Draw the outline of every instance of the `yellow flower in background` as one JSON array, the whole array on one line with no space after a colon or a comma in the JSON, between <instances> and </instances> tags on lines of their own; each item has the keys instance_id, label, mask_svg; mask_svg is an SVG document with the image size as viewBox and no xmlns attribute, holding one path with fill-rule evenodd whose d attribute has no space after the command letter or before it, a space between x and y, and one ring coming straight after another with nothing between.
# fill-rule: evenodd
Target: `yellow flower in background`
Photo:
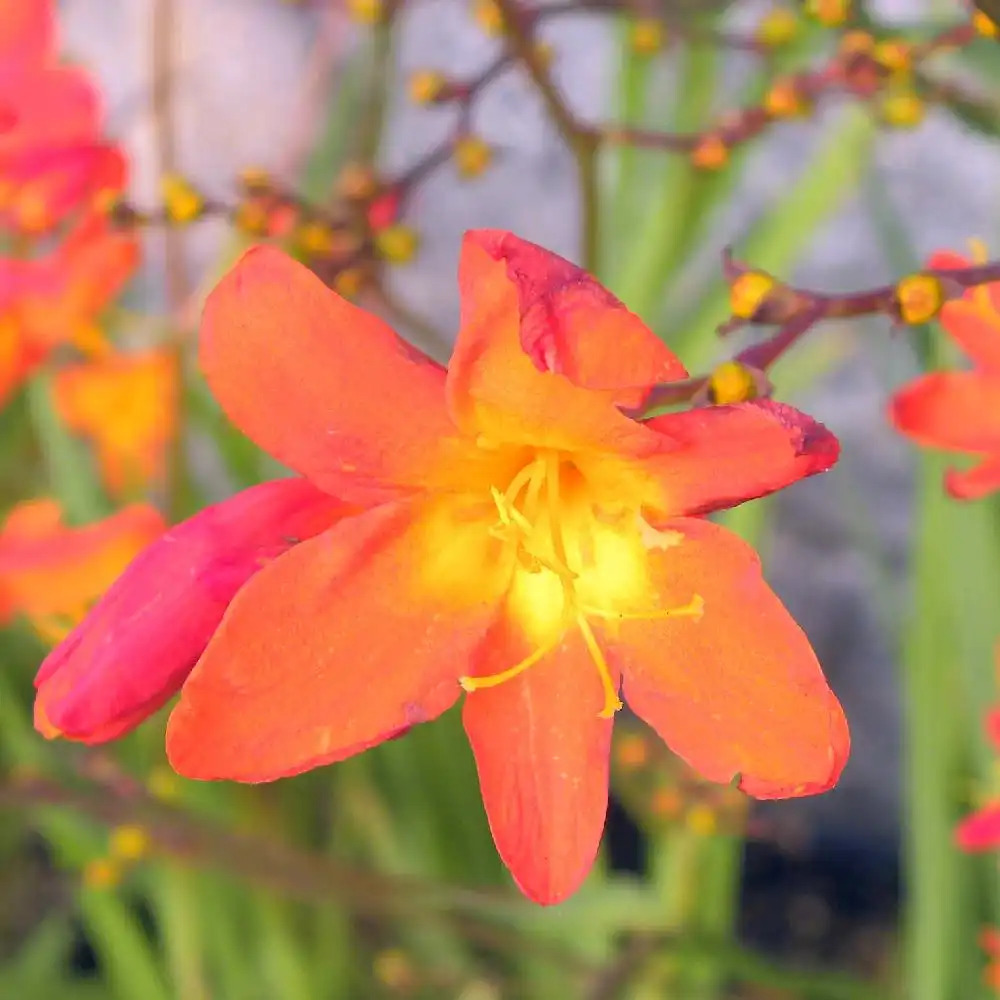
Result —
<instances>
[{"instance_id":1,"label":"yellow flower in background","mask_svg":"<svg viewBox=\"0 0 1000 1000\"><path fill-rule=\"evenodd\" d=\"M166 527L159 512L147 504L133 504L100 521L78 527L64 524L60 503L48 498L17 504L0 527L0 626L22 616L28 619L41 637L51 643L63 638L141 550L162 534Z\"/></svg>"},{"instance_id":2,"label":"yellow flower in background","mask_svg":"<svg viewBox=\"0 0 1000 1000\"><path fill-rule=\"evenodd\" d=\"M176 430L178 381L175 360L162 348L130 355L119 354L65 368L58 373L53 383L54 401L57 413L68 428L92 441L96 448L101 474L108 490L120 496L131 488L159 478L162 474L166 447Z\"/></svg>"}]
</instances>

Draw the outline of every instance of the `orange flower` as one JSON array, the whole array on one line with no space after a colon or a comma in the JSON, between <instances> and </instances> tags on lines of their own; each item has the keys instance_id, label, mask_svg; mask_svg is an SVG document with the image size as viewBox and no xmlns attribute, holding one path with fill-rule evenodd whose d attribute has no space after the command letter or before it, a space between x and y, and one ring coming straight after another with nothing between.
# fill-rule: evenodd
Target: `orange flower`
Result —
<instances>
[{"instance_id":1,"label":"orange flower","mask_svg":"<svg viewBox=\"0 0 1000 1000\"><path fill-rule=\"evenodd\" d=\"M80 527L65 526L57 501L45 499L21 504L10 513L0 530L0 623L5 624L18 615L26 617L42 637L54 642L62 639L73 625L82 619L88 608L119 576L131 560L164 530L163 520L156 510L145 504L130 505L102 521Z\"/></svg>"},{"instance_id":2,"label":"orange flower","mask_svg":"<svg viewBox=\"0 0 1000 1000\"><path fill-rule=\"evenodd\" d=\"M162 476L165 448L175 432L178 384L176 366L169 352L159 349L135 355L112 355L107 358L65 368L58 373L53 384L56 410L68 428L93 440L96 445L102 476L110 491L120 495L131 487L146 484Z\"/></svg>"},{"instance_id":3,"label":"orange flower","mask_svg":"<svg viewBox=\"0 0 1000 1000\"><path fill-rule=\"evenodd\" d=\"M364 507L272 560L239 588L184 687L168 728L168 753L176 770L191 777L265 781L340 760L442 714L466 691L464 718L491 827L501 855L526 895L546 904L574 892L593 863L605 821L611 731L621 689L634 710L703 775L764 798L821 792L835 784L850 749L846 721L804 635L763 581L756 555L737 537L695 515L738 503L828 468L837 458L836 438L804 414L771 401L716 407L634 422L620 408L640 406L654 383L686 377L683 367L635 316L577 267L509 234L483 230L466 236L461 263L462 324L448 371L402 342L388 327L331 292L308 271L272 247L251 250L215 290L205 308L200 359L214 393L233 420L265 449L331 495ZM90 626L93 641L114 644L111 616Z\"/></svg>"},{"instance_id":4,"label":"orange flower","mask_svg":"<svg viewBox=\"0 0 1000 1000\"><path fill-rule=\"evenodd\" d=\"M44 257L32 260L0 258L0 402L45 361L51 351L61 344L73 344L88 353L99 352L104 343L103 336L94 324L95 317L119 291L134 270L138 257L138 246L133 236L108 229L105 219L90 217L83 220L56 249Z\"/></svg>"},{"instance_id":5,"label":"orange flower","mask_svg":"<svg viewBox=\"0 0 1000 1000\"><path fill-rule=\"evenodd\" d=\"M941 322L945 330L973 361L972 370L957 372L931 372L915 379L895 394L890 405L890 419L896 428L922 445L974 454L982 457L982 461L967 471L948 470L944 485L949 494L959 499L975 499L1000 488L1000 282L970 289L959 299L946 302L941 313ZM954 268L968 266L969 260L956 254L946 252L933 255L930 262L931 268Z\"/></svg>"}]
</instances>

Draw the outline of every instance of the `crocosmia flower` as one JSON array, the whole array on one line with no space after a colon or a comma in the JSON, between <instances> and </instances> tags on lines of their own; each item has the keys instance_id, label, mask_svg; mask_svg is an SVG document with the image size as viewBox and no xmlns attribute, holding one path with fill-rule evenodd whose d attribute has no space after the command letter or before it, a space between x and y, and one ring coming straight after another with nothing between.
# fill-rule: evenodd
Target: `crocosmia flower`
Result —
<instances>
[{"instance_id":1,"label":"crocosmia flower","mask_svg":"<svg viewBox=\"0 0 1000 1000\"><path fill-rule=\"evenodd\" d=\"M62 220L71 211L90 204L99 193L119 190L124 182L124 159L119 150L101 141L102 113L96 86L81 69L58 64L54 0L0 0L0 222L30 232L44 231Z\"/></svg>"},{"instance_id":2,"label":"crocosmia flower","mask_svg":"<svg viewBox=\"0 0 1000 1000\"><path fill-rule=\"evenodd\" d=\"M461 326L447 370L411 348L381 321L339 298L303 267L271 247L248 251L206 304L200 343L200 364L215 395L234 422L261 446L321 490L358 508L265 564L237 591L182 690L168 725L168 753L177 772L195 778L263 782L343 759L440 715L460 699L488 818L500 854L525 894L544 904L562 900L580 884L594 861L605 821L611 730L623 698L682 757L712 781L733 782L759 798L823 792L836 782L849 751L847 724L803 633L763 581L756 554L736 536L699 516L828 469L838 456L836 439L794 408L766 402L702 409L636 422L621 410L640 406L654 383L686 377L682 365L638 319L575 265L506 233L480 230L465 237L460 268ZM116 615L90 631L112 649Z\"/></svg>"},{"instance_id":3,"label":"crocosmia flower","mask_svg":"<svg viewBox=\"0 0 1000 1000\"><path fill-rule=\"evenodd\" d=\"M84 435L95 442L102 477L111 493L120 494L135 486L146 484L162 475L165 450L175 430L178 386L176 364L170 352L157 349L135 354L113 354L101 359L67 367L58 372L53 381L54 400L57 413L70 430Z\"/></svg>"},{"instance_id":4,"label":"crocosmia flower","mask_svg":"<svg viewBox=\"0 0 1000 1000\"><path fill-rule=\"evenodd\" d=\"M961 298L947 302L942 309L940 320L945 330L972 361L972 369L964 371L933 372L918 377L896 393L890 404L890 418L897 429L922 445L977 455L981 460L968 471L948 470L944 485L949 494L960 499L978 498L1000 488L1000 282L968 289ZM938 253L931 258L930 267L953 268L968 266L968 259L952 253Z\"/></svg>"},{"instance_id":5,"label":"crocosmia flower","mask_svg":"<svg viewBox=\"0 0 1000 1000\"><path fill-rule=\"evenodd\" d=\"M165 528L157 510L145 504L133 504L103 520L78 527L65 525L60 506L55 500L45 499L21 504L10 513L0 529L0 624L18 617L24 616L44 639L54 642L64 638L70 628L83 618L89 607L115 580L138 553L145 549Z\"/></svg>"}]
</instances>

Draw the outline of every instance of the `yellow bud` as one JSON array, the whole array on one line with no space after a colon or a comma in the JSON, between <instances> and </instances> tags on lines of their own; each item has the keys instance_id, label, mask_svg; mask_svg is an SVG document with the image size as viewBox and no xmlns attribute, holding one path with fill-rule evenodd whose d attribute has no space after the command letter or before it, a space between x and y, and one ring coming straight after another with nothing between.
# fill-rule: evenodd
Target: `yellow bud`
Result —
<instances>
[{"instance_id":1,"label":"yellow bud","mask_svg":"<svg viewBox=\"0 0 1000 1000\"><path fill-rule=\"evenodd\" d=\"M418 234L411 227L401 224L394 224L381 229L375 234L375 246L380 256L390 263L401 264L410 261L417 251L419 244Z\"/></svg>"},{"instance_id":2,"label":"yellow bud","mask_svg":"<svg viewBox=\"0 0 1000 1000\"><path fill-rule=\"evenodd\" d=\"M327 256L333 251L335 244L335 234L330 224L318 219L311 219L302 222L296 229L294 237L295 243L299 250L309 256Z\"/></svg>"},{"instance_id":3,"label":"yellow bud","mask_svg":"<svg viewBox=\"0 0 1000 1000\"><path fill-rule=\"evenodd\" d=\"M737 361L727 361L718 365L711 374L708 381L709 398L713 404L722 405L741 403L756 398L758 391L757 384L752 372L744 365Z\"/></svg>"},{"instance_id":4,"label":"yellow bud","mask_svg":"<svg viewBox=\"0 0 1000 1000\"><path fill-rule=\"evenodd\" d=\"M485 33L490 36L497 36L502 34L504 30L504 24L502 12L494 0L473 0L472 13L474 20Z\"/></svg>"},{"instance_id":5,"label":"yellow bud","mask_svg":"<svg viewBox=\"0 0 1000 1000\"><path fill-rule=\"evenodd\" d=\"M457 139L453 147L452 154L459 175L467 179L478 177L491 165L493 154L491 147L480 137L472 135L463 135Z\"/></svg>"},{"instance_id":6,"label":"yellow bud","mask_svg":"<svg viewBox=\"0 0 1000 1000\"><path fill-rule=\"evenodd\" d=\"M156 766L149 774L146 780L146 785L151 795L162 801L173 801L178 798L180 790L180 783L178 777L170 768L163 766Z\"/></svg>"},{"instance_id":7,"label":"yellow bud","mask_svg":"<svg viewBox=\"0 0 1000 1000\"><path fill-rule=\"evenodd\" d=\"M775 7L766 14L757 25L756 39L759 44L767 48L777 48L788 44L795 39L799 31L800 23L798 16L791 8L783 7Z\"/></svg>"},{"instance_id":8,"label":"yellow bud","mask_svg":"<svg viewBox=\"0 0 1000 1000\"><path fill-rule=\"evenodd\" d=\"M699 836L710 836L717 832L718 826L718 819L715 810L710 806L704 803L698 803L691 806L685 817L685 824L690 831Z\"/></svg>"},{"instance_id":9,"label":"yellow bud","mask_svg":"<svg viewBox=\"0 0 1000 1000\"><path fill-rule=\"evenodd\" d=\"M691 152L691 162L695 167L705 170L718 170L725 166L729 159L729 148L719 135L710 134L701 138Z\"/></svg>"},{"instance_id":10,"label":"yellow bud","mask_svg":"<svg viewBox=\"0 0 1000 1000\"><path fill-rule=\"evenodd\" d=\"M807 114L811 109L811 102L807 101L800 92L799 88L794 79L776 80L765 96L763 106L768 115L774 118L792 118Z\"/></svg>"},{"instance_id":11,"label":"yellow bud","mask_svg":"<svg viewBox=\"0 0 1000 1000\"><path fill-rule=\"evenodd\" d=\"M844 33L841 37L838 51L844 56L871 54L875 47L875 39L868 31L856 29Z\"/></svg>"},{"instance_id":12,"label":"yellow bud","mask_svg":"<svg viewBox=\"0 0 1000 1000\"><path fill-rule=\"evenodd\" d=\"M649 760L649 742L645 737L637 733L627 733L616 741L616 760L621 767L627 770L635 770L645 765Z\"/></svg>"},{"instance_id":13,"label":"yellow bud","mask_svg":"<svg viewBox=\"0 0 1000 1000\"><path fill-rule=\"evenodd\" d=\"M416 104L425 105L435 102L444 91L447 82L445 77L439 71L428 69L420 69L411 74L408 83L408 92L411 100Z\"/></svg>"},{"instance_id":14,"label":"yellow bud","mask_svg":"<svg viewBox=\"0 0 1000 1000\"><path fill-rule=\"evenodd\" d=\"M137 824L125 824L114 828L109 835L109 852L112 857L126 861L135 861L149 853L150 846L150 838L146 830Z\"/></svg>"},{"instance_id":15,"label":"yellow bud","mask_svg":"<svg viewBox=\"0 0 1000 1000\"><path fill-rule=\"evenodd\" d=\"M633 52L640 55L649 56L660 52L663 48L666 36L663 23L658 18L644 17L635 20L630 23L628 31L628 42Z\"/></svg>"},{"instance_id":16,"label":"yellow bud","mask_svg":"<svg viewBox=\"0 0 1000 1000\"><path fill-rule=\"evenodd\" d=\"M273 187L273 178L267 170L257 167L246 167L239 172L239 182L245 190L255 193L263 193L271 191Z\"/></svg>"},{"instance_id":17,"label":"yellow bud","mask_svg":"<svg viewBox=\"0 0 1000 1000\"><path fill-rule=\"evenodd\" d=\"M777 286L778 282L771 276L761 271L751 270L738 275L730 285L730 308L733 316L746 320L752 320L760 307Z\"/></svg>"},{"instance_id":18,"label":"yellow bud","mask_svg":"<svg viewBox=\"0 0 1000 1000\"><path fill-rule=\"evenodd\" d=\"M258 201L251 199L238 203L235 207L232 217L232 223L238 231L250 236L259 237L267 234L269 221L269 214L265 206Z\"/></svg>"},{"instance_id":19,"label":"yellow bud","mask_svg":"<svg viewBox=\"0 0 1000 1000\"><path fill-rule=\"evenodd\" d=\"M86 863L83 868L81 878L84 886L91 889L105 889L112 888L121 881L121 870L117 863L108 858L96 858Z\"/></svg>"},{"instance_id":20,"label":"yellow bud","mask_svg":"<svg viewBox=\"0 0 1000 1000\"><path fill-rule=\"evenodd\" d=\"M674 819L679 815L683 807L683 800L678 790L671 786L658 788L652 796L649 803L651 812L658 817L664 819Z\"/></svg>"},{"instance_id":21,"label":"yellow bud","mask_svg":"<svg viewBox=\"0 0 1000 1000\"><path fill-rule=\"evenodd\" d=\"M352 19L361 24L368 25L378 24L383 19L384 9L383 0L347 0L347 10Z\"/></svg>"},{"instance_id":22,"label":"yellow bud","mask_svg":"<svg viewBox=\"0 0 1000 1000\"><path fill-rule=\"evenodd\" d=\"M939 313L946 299L944 288L939 278L931 274L917 273L903 278L896 284L895 297L900 317L907 324L920 324L935 318Z\"/></svg>"},{"instance_id":23,"label":"yellow bud","mask_svg":"<svg viewBox=\"0 0 1000 1000\"><path fill-rule=\"evenodd\" d=\"M365 279L364 271L358 267L348 267L338 272L333 280L333 287L343 298L354 299L360 291Z\"/></svg>"},{"instance_id":24,"label":"yellow bud","mask_svg":"<svg viewBox=\"0 0 1000 1000\"><path fill-rule=\"evenodd\" d=\"M806 0L805 9L807 15L827 28L838 27L845 23L851 12L851 0Z\"/></svg>"},{"instance_id":25,"label":"yellow bud","mask_svg":"<svg viewBox=\"0 0 1000 1000\"><path fill-rule=\"evenodd\" d=\"M378 952L375 956L373 962L373 971L375 979L383 985L395 991L409 990L413 988L416 979L414 966L408 955L401 948L389 948Z\"/></svg>"},{"instance_id":26,"label":"yellow bud","mask_svg":"<svg viewBox=\"0 0 1000 1000\"><path fill-rule=\"evenodd\" d=\"M345 165L338 176L336 184L337 191L340 196L350 201L364 201L374 196L378 187L378 183L374 173L367 165L353 162Z\"/></svg>"},{"instance_id":27,"label":"yellow bud","mask_svg":"<svg viewBox=\"0 0 1000 1000\"><path fill-rule=\"evenodd\" d=\"M178 174L166 174L161 179L161 191L168 220L179 225L185 225L197 219L203 214L205 205L203 197L186 178Z\"/></svg>"},{"instance_id":28,"label":"yellow bud","mask_svg":"<svg viewBox=\"0 0 1000 1000\"><path fill-rule=\"evenodd\" d=\"M909 71L912 67L913 50L911 44L899 39L891 39L878 42L873 51L873 56L878 63L888 71L901 74Z\"/></svg>"},{"instance_id":29,"label":"yellow bud","mask_svg":"<svg viewBox=\"0 0 1000 1000\"><path fill-rule=\"evenodd\" d=\"M900 90L886 95L881 102L880 111L882 121L889 126L907 129L919 126L926 116L926 103L919 95L910 90Z\"/></svg>"},{"instance_id":30,"label":"yellow bud","mask_svg":"<svg viewBox=\"0 0 1000 1000\"><path fill-rule=\"evenodd\" d=\"M994 20L982 10L976 9L972 16L972 25L977 33L985 38L994 39L1000 38L1000 28Z\"/></svg>"}]
</instances>

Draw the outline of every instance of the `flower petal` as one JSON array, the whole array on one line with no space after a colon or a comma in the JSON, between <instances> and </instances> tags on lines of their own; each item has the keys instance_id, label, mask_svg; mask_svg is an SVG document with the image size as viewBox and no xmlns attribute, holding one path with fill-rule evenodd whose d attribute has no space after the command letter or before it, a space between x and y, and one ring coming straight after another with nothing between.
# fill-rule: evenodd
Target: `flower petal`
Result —
<instances>
[{"instance_id":1,"label":"flower petal","mask_svg":"<svg viewBox=\"0 0 1000 1000\"><path fill-rule=\"evenodd\" d=\"M354 509L320 492L303 479L285 479L257 485L205 510L171 529L132 562L130 566L72 633L47 657L37 676L36 724L44 732L95 743L116 737L156 710L175 693L196 662L238 589L267 563L304 538L311 537Z\"/></svg>"},{"instance_id":2,"label":"flower petal","mask_svg":"<svg viewBox=\"0 0 1000 1000\"><path fill-rule=\"evenodd\" d=\"M643 428L620 413L616 407L639 405L654 383L686 376L680 363L640 320L581 270L559 257L506 233L491 231L470 232L463 243L459 277L462 304L461 327L448 370L449 407L456 422L470 434L481 434L492 440L574 450L587 447L615 450L624 442L643 440Z\"/></svg>"},{"instance_id":3,"label":"flower petal","mask_svg":"<svg viewBox=\"0 0 1000 1000\"><path fill-rule=\"evenodd\" d=\"M91 141L99 131L101 111L97 90L91 78L83 71L74 67L60 66L33 69L17 77L0 77L0 103L6 110L5 127L0 128L0 171L7 156L46 146L62 146Z\"/></svg>"},{"instance_id":4,"label":"flower petal","mask_svg":"<svg viewBox=\"0 0 1000 1000\"><path fill-rule=\"evenodd\" d=\"M996 301L998 285L984 286L969 291L960 299L947 302L943 307L940 316L941 325L979 368L995 373L1000 373L1000 315Z\"/></svg>"},{"instance_id":5,"label":"flower petal","mask_svg":"<svg viewBox=\"0 0 1000 1000\"><path fill-rule=\"evenodd\" d=\"M970 469L962 471L951 469L946 471L944 479L945 488L948 494L957 499L965 500L978 499L1000 489L1000 456L985 459Z\"/></svg>"},{"instance_id":6,"label":"flower petal","mask_svg":"<svg viewBox=\"0 0 1000 1000\"><path fill-rule=\"evenodd\" d=\"M47 634L64 630L67 622L78 620L88 605L110 587L134 556L162 532L164 523L159 513L147 504L132 504L101 520L77 527L63 525L61 508L55 501L43 500L19 505L8 518L0 535L0 590L6 593L6 602Z\"/></svg>"},{"instance_id":7,"label":"flower petal","mask_svg":"<svg viewBox=\"0 0 1000 1000\"><path fill-rule=\"evenodd\" d=\"M211 388L232 420L263 449L331 492L348 499L383 500L425 486L445 438L455 435L444 404L444 370L401 340L386 324L330 291L310 271L273 247L256 247L247 252L211 294L205 308L200 341L200 361Z\"/></svg>"},{"instance_id":8,"label":"flower petal","mask_svg":"<svg viewBox=\"0 0 1000 1000\"><path fill-rule=\"evenodd\" d=\"M275 561L243 587L185 686L167 729L168 756L177 772L193 778L268 781L348 757L445 711L461 694L458 677L466 670L467 660L496 615L496 599L473 587L447 601L424 594L425 551L420 514L414 504L387 504L347 520Z\"/></svg>"},{"instance_id":9,"label":"flower petal","mask_svg":"<svg viewBox=\"0 0 1000 1000\"><path fill-rule=\"evenodd\" d=\"M550 904L563 900L577 889L593 865L605 826L612 719L598 718L605 701L598 674L578 632L569 632L560 647L520 675L493 688L478 689L467 695L463 710L464 725L476 759L484 805L497 849L521 890L537 903ZM486 675L508 668L532 652L515 625L504 619L487 636L473 672Z\"/></svg>"},{"instance_id":10,"label":"flower petal","mask_svg":"<svg viewBox=\"0 0 1000 1000\"><path fill-rule=\"evenodd\" d=\"M757 798L777 798L822 792L835 785L849 753L849 735L842 709L825 680L806 636L762 579L756 553L735 535L705 520L677 519L666 526L680 537L666 540L663 548L650 550L650 575L659 608L680 608L698 594L705 604L702 619L683 616L617 623L604 640L623 668L625 700L678 754L710 781L728 782L739 773L741 789Z\"/></svg>"},{"instance_id":11,"label":"flower petal","mask_svg":"<svg viewBox=\"0 0 1000 1000\"><path fill-rule=\"evenodd\" d=\"M955 828L955 843L962 851L974 852L992 850L1000 846L1000 802L994 802L964 818Z\"/></svg>"},{"instance_id":12,"label":"flower petal","mask_svg":"<svg viewBox=\"0 0 1000 1000\"><path fill-rule=\"evenodd\" d=\"M30 68L38 66L45 62L54 47L55 33L55 14L53 0L0 0L0 66L4 75L20 75Z\"/></svg>"},{"instance_id":13,"label":"flower petal","mask_svg":"<svg viewBox=\"0 0 1000 1000\"><path fill-rule=\"evenodd\" d=\"M1000 372L1000 281L968 289L960 299L951 300L944 305L941 314L941 323L948 333L978 366ZM932 254L927 266L931 268L945 270L966 268L974 264L969 258L951 251L940 251ZM985 262L985 255L979 262Z\"/></svg>"},{"instance_id":14,"label":"flower petal","mask_svg":"<svg viewBox=\"0 0 1000 1000\"><path fill-rule=\"evenodd\" d=\"M982 453L1000 451L1000 375L991 375L975 371L961 372L935 372L916 378L897 392L890 402L889 417L897 429L921 444L940 448Z\"/></svg>"},{"instance_id":15,"label":"flower petal","mask_svg":"<svg viewBox=\"0 0 1000 1000\"><path fill-rule=\"evenodd\" d=\"M726 508L772 492L805 477L829 470L839 457L839 442L830 431L807 415L787 405L766 400L741 405L705 407L659 416L646 423L663 438L664 450L641 463L656 480L663 494L655 504L650 500L647 506L679 514L695 514Z\"/></svg>"}]
</instances>

